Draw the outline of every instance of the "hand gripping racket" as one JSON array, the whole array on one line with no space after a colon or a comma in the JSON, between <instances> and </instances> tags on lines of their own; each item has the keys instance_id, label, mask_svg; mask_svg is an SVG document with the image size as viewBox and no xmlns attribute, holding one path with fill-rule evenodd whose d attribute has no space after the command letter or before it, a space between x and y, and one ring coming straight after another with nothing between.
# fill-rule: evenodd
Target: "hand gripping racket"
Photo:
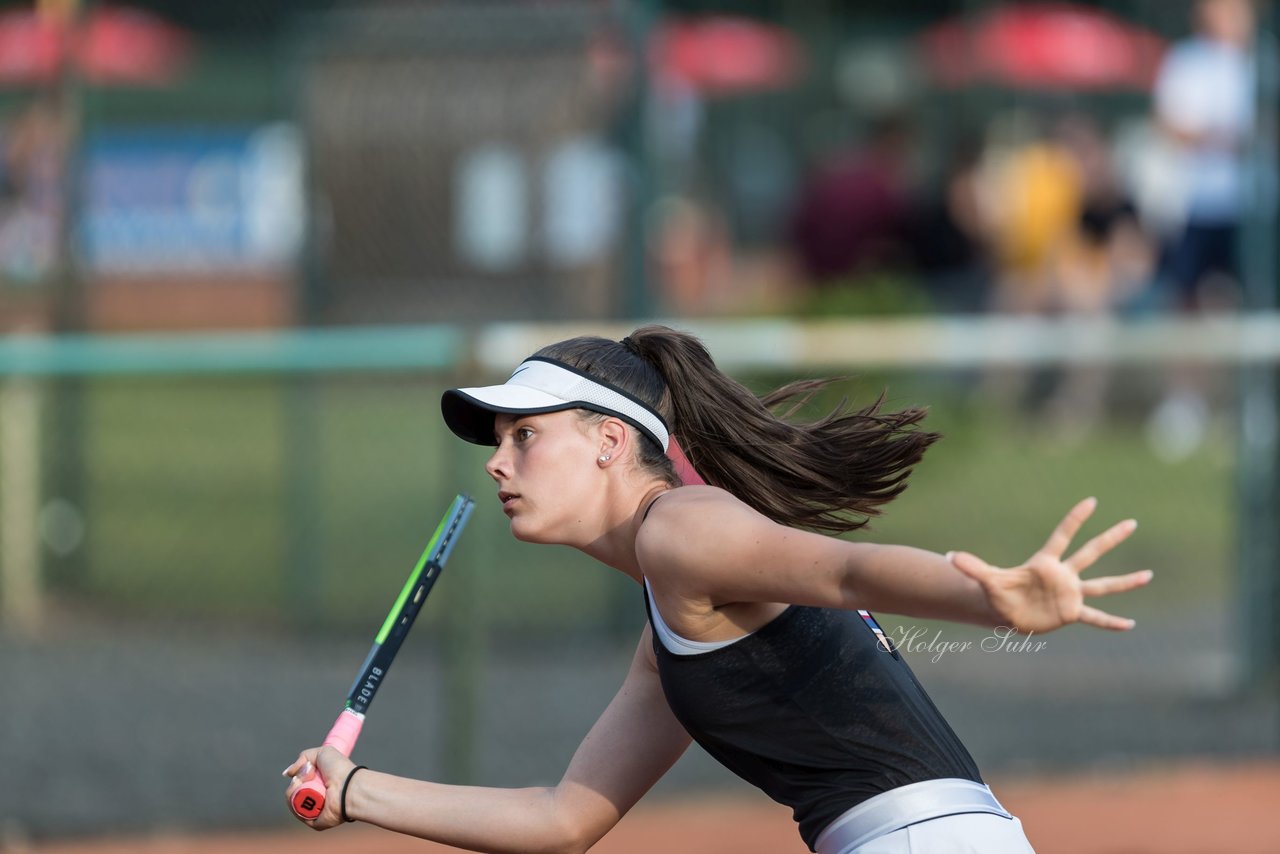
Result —
<instances>
[{"instance_id":1,"label":"hand gripping racket","mask_svg":"<svg viewBox=\"0 0 1280 854\"><path fill-rule=\"evenodd\" d=\"M438 527L391 609L347 697L345 706L322 744L338 749L344 756L350 756L361 730L368 708L422 605L439 575L474 507L474 501L466 495L458 495ZM293 811L302 819L313 819L320 815L325 805L325 785L317 775L298 786L290 800Z\"/></svg>"}]
</instances>

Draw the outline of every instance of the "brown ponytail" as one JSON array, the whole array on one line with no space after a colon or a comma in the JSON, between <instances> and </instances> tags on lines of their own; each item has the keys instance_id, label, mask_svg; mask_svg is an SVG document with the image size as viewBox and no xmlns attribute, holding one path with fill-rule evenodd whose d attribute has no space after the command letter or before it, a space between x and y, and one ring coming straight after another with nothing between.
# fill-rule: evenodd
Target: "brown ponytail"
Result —
<instances>
[{"instance_id":1,"label":"brown ponytail","mask_svg":"<svg viewBox=\"0 0 1280 854\"><path fill-rule=\"evenodd\" d=\"M918 407L883 414L883 397L855 412L843 406L812 423L792 423L788 419L830 380L813 380L791 383L761 398L720 371L697 337L660 326L638 328L622 344L600 338L579 338L546 347L536 355L558 359L625 389L654 407L671 427L692 465L708 483L725 489L766 516L785 525L838 533L862 527L881 507L903 491L910 471L940 434L914 429L927 413ZM644 448L640 462L674 483L675 475L660 448Z\"/></svg>"}]
</instances>

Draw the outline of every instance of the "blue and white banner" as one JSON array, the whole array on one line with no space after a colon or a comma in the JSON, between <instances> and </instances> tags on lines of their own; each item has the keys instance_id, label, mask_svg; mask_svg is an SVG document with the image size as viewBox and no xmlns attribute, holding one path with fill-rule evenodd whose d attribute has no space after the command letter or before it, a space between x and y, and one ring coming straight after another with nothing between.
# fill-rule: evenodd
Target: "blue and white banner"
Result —
<instances>
[{"instance_id":1,"label":"blue and white banner","mask_svg":"<svg viewBox=\"0 0 1280 854\"><path fill-rule=\"evenodd\" d=\"M217 130L159 129L97 132L85 143L85 191L78 242L86 268L95 273L274 272L289 269L301 246L304 227L303 150L298 132L289 125L280 124L250 129Z\"/></svg>"}]
</instances>

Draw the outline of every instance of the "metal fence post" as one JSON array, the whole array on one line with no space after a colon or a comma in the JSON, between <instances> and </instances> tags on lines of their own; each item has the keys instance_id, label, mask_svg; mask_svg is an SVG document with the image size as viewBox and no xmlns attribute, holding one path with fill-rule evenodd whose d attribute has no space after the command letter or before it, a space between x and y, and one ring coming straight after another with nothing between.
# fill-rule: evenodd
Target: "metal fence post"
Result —
<instances>
[{"instance_id":1,"label":"metal fence post","mask_svg":"<svg viewBox=\"0 0 1280 854\"><path fill-rule=\"evenodd\" d=\"M0 614L5 625L22 634L34 634L40 629L43 612L41 549L38 520L40 503L40 407L38 379L17 374L0 383Z\"/></svg>"},{"instance_id":2,"label":"metal fence post","mask_svg":"<svg viewBox=\"0 0 1280 854\"><path fill-rule=\"evenodd\" d=\"M1280 398L1276 363L1263 362L1242 365L1239 374L1239 440L1237 485L1240 514L1238 532L1238 608L1242 619L1239 637L1244 686L1256 686L1280 673L1280 535L1276 530L1280 517ZM1280 166L1277 162L1277 112L1280 107L1280 65L1275 34L1276 13L1274 5L1260 10L1259 35L1256 42L1258 127L1248 154L1246 216L1240 239L1245 310L1251 312L1271 311L1277 306L1277 178Z\"/></svg>"}]
</instances>

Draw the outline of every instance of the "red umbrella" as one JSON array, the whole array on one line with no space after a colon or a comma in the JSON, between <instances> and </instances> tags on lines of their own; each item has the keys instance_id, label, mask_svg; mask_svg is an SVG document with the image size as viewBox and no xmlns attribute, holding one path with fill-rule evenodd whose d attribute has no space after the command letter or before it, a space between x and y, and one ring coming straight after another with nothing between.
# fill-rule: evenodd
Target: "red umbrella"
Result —
<instances>
[{"instance_id":1,"label":"red umbrella","mask_svg":"<svg viewBox=\"0 0 1280 854\"><path fill-rule=\"evenodd\" d=\"M677 83L705 95L719 95L781 89L793 84L802 73L804 65L803 50L798 39L784 28L745 18L730 16L709 16L663 23L654 36L652 62L659 79Z\"/></svg>"},{"instance_id":2,"label":"red umbrella","mask_svg":"<svg viewBox=\"0 0 1280 854\"><path fill-rule=\"evenodd\" d=\"M957 16L926 30L920 41L926 66L940 85L956 87L985 83L1023 88L1088 90L1115 89L1146 90L1152 83L1166 43L1158 36L1104 11L1063 3L1036 3L1001 6L975 17Z\"/></svg>"},{"instance_id":3,"label":"red umbrella","mask_svg":"<svg viewBox=\"0 0 1280 854\"><path fill-rule=\"evenodd\" d=\"M7 84L37 82L53 78L56 73L64 51L61 29L56 23L37 15L34 11L11 9L0 14L0 81Z\"/></svg>"},{"instance_id":4,"label":"red umbrella","mask_svg":"<svg viewBox=\"0 0 1280 854\"><path fill-rule=\"evenodd\" d=\"M172 81L180 74L191 53L191 40L185 31L148 12L120 6L97 6L71 29L30 9L11 9L0 13L0 85L23 86L46 84L56 78L64 63L71 63L86 80L93 84L158 85Z\"/></svg>"}]
</instances>

